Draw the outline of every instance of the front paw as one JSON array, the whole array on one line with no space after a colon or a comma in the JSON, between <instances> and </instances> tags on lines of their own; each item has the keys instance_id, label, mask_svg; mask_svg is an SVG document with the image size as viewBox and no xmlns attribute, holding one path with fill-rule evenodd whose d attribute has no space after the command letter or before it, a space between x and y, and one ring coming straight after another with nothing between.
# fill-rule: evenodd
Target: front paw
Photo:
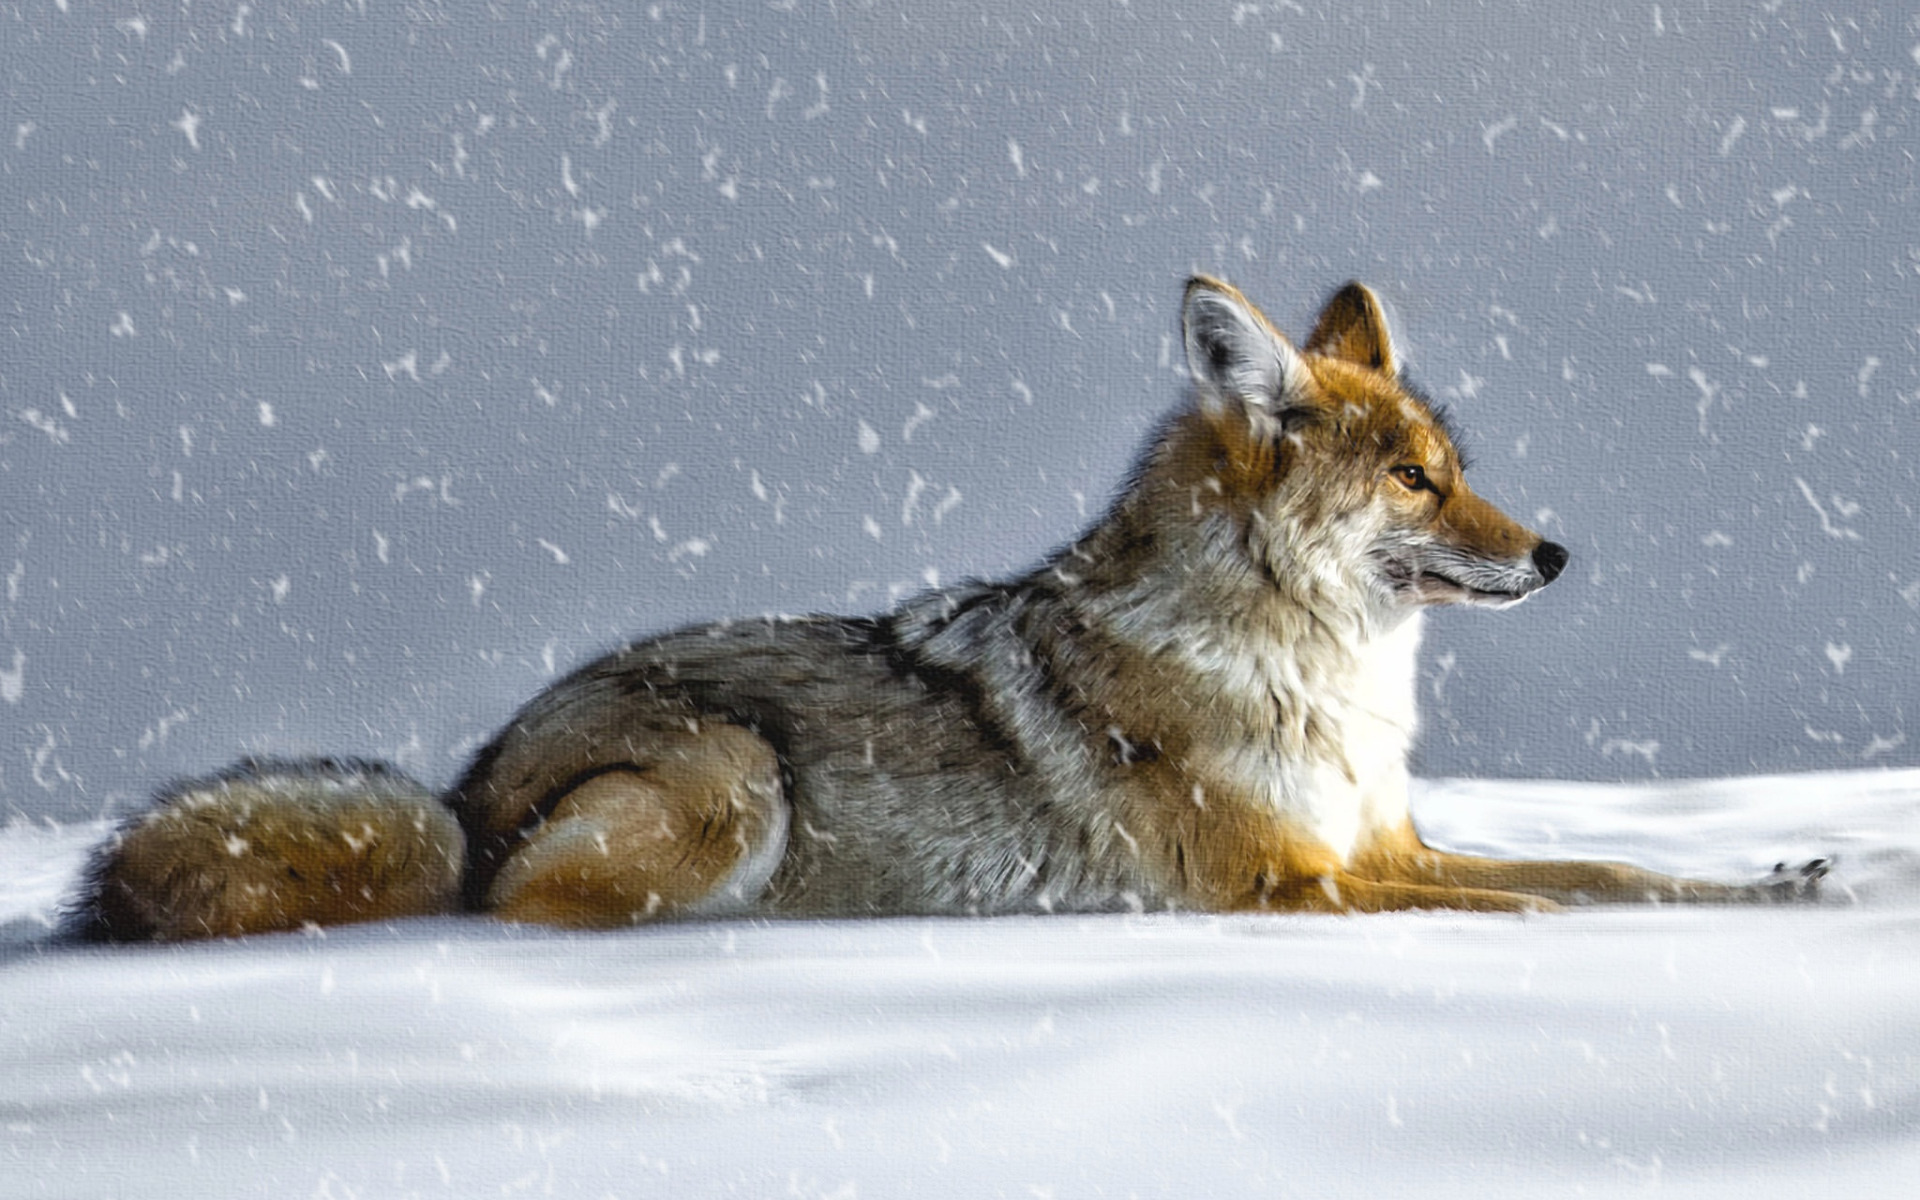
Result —
<instances>
[{"instance_id":1,"label":"front paw","mask_svg":"<svg viewBox=\"0 0 1920 1200\"><path fill-rule=\"evenodd\" d=\"M1758 898L1766 902L1789 903L1818 900L1822 882L1836 861L1833 856L1812 859L1796 866L1783 862L1777 863L1767 877L1753 886Z\"/></svg>"}]
</instances>

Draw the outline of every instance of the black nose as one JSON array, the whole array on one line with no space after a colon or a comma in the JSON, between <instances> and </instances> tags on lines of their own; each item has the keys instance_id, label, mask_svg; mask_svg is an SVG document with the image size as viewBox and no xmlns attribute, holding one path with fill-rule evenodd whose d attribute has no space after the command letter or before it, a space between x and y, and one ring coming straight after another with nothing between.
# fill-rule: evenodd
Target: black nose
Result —
<instances>
[{"instance_id":1,"label":"black nose","mask_svg":"<svg viewBox=\"0 0 1920 1200\"><path fill-rule=\"evenodd\" d=\"M1562 571L1569 560L1569 552L1561 545L1548 541L1543 541L1534 550L1532 556L1534 563L1546 582L1552 582Z\"/></svg>"}]
</instances>

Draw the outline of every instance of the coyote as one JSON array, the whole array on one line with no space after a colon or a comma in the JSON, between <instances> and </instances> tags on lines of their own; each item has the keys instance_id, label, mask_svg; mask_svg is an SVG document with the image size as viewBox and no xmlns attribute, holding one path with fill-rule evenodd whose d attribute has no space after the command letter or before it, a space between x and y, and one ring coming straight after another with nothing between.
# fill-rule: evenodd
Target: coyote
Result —
<instances>
[{"instance_id":1,"label":"coyote","mask_svg":"<svg viewBox=\"0 0 1920 1200\"><path fill-rule=\"evenodd\" d=\"M1430 849L1409 816L1407 756L1416 731L1416 664L1423 610L1440 604L1510 607L1560 576L1569 552L1516 523L1469 489L1445 416L1404 380L1379 300L1358 282L1338 290L1299 349L1232 285L1199 276L1186 285L1182 323L1193 394L1158 434L1110 511L1078 538L1019 579L932 590L881 616L724 621L637 641L590 662L533 698L439 797L392 768L359 760L255 760L170 788L99 850L74 913L79 934L96 939L191 938L470 909L510 920L592 929L694 915L977 914L1158 908L1214 911L1546 910L1570 902L1759 900L1812 892L1825 860L1742 886L1680 879L1613 862L1498 861Z\"/></svg>"}]
</instances>

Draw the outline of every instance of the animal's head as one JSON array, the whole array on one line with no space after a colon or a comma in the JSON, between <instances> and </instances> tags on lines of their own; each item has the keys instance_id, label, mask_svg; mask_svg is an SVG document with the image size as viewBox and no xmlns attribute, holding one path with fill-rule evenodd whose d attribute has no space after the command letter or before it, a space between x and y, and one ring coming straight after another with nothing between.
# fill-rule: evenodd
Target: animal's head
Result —
<instances>
[{"instance_id":1,"label":"animal's head","mask_svg":"<svg viewBox=\"0 0 1920 1200\"><path fill-rule=\"evenodd\" d=\"M1375 613L1450 602L1504 607L1517 602L1557 577L1568 561L1567 550L1527 529L1472 492L1465 480L1462 459L1443 415L1400 378L1393 343L1378 299L1360 283L1349 283L1329 300L1304 345L1297 349L1235 287L1198 276L1188 283L1183 314L1186 350L1208 448L1207 481L1244 526L1248 554L1278 585L1311 591L1327 601L1358 600Z\"/></svg>"}]
</instances>

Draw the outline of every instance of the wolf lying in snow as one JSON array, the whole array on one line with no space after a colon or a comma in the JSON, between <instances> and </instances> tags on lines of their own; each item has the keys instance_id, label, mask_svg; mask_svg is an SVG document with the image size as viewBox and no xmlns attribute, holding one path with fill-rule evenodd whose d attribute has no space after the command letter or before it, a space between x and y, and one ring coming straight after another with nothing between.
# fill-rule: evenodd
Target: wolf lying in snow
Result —
<instances>
[{"instance_id":1,"label":"wolf lying in snow","mask_svg":"<svg viewBox=\"0 0 1920 1200\"><path fill-rule=\"evenodd\" d=\"M1089 910L1142 906L1224 911L1538 910L1578 901L1766 899L1812 892L1825 860L1746 886L1673 879L1620 863L1504 861L1439 852L1424 844L1409 814L1407 756L1415 732L1416 655L1423 610L1439 605L1511 606L1557 578L1569 553L1519 525L1470 490L1445 420L1404 381L1378 300L1359 283L1337 291L1297 349L1233 286L1199 277L1188 283L1182 316L1193 390L1104 519L1022 578L932 591L881 617L738 620L639 640L586 665L532 699L440 798L384 765L353 760L254 761L172 787L98 853L75 918L83 935L105 939L217 936L456 910L571 927L611 927L672 916L736 913L831 915Z\"/></svg>"}]
</instances>

